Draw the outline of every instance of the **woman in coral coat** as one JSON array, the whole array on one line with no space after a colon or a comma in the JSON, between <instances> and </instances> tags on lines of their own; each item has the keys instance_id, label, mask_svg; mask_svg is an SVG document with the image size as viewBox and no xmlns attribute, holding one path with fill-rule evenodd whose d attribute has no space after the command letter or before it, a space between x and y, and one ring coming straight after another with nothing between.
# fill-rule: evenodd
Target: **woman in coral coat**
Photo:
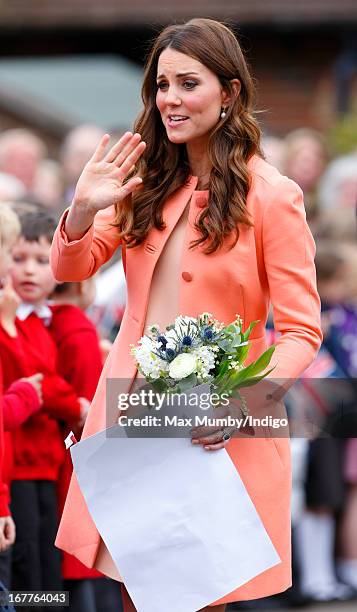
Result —
<instances>
[{"instance_id":1,"label":"woman in coral coat","mask_svg":"<svg viewBox=\"0 0 357 612\"><path fill-rule=\"evenodd\" d=\"M64 213L54 239L51 258L54 275L60 281L87 279L122 245L126 271L128 300L120 331L105 365L83 433L87 437L107 427L105 404L105 381L108 376L127 380L126 392L137 374L129 346L138 342L148 323L168 324L179 314L194 316L206 311L227 324L239 313L246 323L260 320L253 332L249 361L253 360L265 350L265 327L270 301L273 305L275 327L280 333L273 359L275 370L271 375L284 390L312 361L321 343L320 304L316 290L314 260L314 243L306 222L302 194L298 186L264 161L260 147L260 130L252 114L253 84L235 35L223 24L207 19L194 19L183 25L170 26L159 35L147 63L143 87L144 109L135 126L137 134L127 133L108 151L109 135L104 137L80 177L71 207ZM209 433L196 435L197 452L226 450L234 463L281 559L281 563L260 574L206 609L222 612L227 602L259 598L283 591L291 585L290 516L291 469L289 440L285 437L273 438L267 428L264 437L238 437L224 442L222 430L213 427ZM90 516L75 477L73 477L56 543L91 567L96 566L115 576L107 552Z\"/></svg>"}]
</instances>

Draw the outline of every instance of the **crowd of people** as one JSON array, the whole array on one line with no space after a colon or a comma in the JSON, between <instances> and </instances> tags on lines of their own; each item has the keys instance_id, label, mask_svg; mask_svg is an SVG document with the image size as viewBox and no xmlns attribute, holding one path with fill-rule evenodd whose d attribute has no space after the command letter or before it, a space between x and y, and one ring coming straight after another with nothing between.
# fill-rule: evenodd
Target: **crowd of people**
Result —
<instances>
[{"instance_id":1,"label":"crowd of people","mask_svg":"<svg viewBox=\"0 0 357 612\"><path fill-rule=\"evenodd\" d=\"M70 611L119 612L121 608L120 584L84 566L77 560L55 548L54 541L72 470L69 453L65 452L63 440L71 429L79 437L108 350L118 330L125 305L125 283L119 252L95 280L56 284L49 265L50 245L60 214L71 201L77 179L104 132L99 126L83 125L71 131L64 140L56 160L49 158L45 143L32 131L12 128L0 134L0 381L2 388L0 419L2 462L2 484L0 490L0 579L4 588L23 591L64 589L70 592ZM317 244L316 265L325 340L317 359L286 398L291 420L304 418L302 429L292 440L293 464L293 497L292 502L294 582L291 590L273 599L292 604L315 601L347 600L357 597L357 439L355 391L357 368L357 240L356 217L357 183L357 149L344 156L332 157L322 134L303 127L281 138L270 135L264 136L263 147L267 161L298 183L304 192L307 219ZM333 396L327 381L345 381L341 393L348 391L348 415L338 419L342 398ZM269 607L269 601L257 600L237 607ZM274 333L270 324L269 340L274 341Z\"/></svg>"}]
</instances>

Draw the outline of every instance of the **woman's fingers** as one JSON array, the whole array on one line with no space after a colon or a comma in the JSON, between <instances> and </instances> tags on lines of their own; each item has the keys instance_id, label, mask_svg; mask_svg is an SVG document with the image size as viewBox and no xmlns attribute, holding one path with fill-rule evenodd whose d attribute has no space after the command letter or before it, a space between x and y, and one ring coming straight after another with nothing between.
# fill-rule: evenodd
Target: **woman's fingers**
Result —
<instances>
[{"instance_id":1,"label":"woman's fingers","mask_svg":"<svg viewBox=\"0 0 357 612\"><path fill-rule=\"evenodd\" d=\"M216 443L222 440L223 434L222 430L220 429L215 431L211 433L201 434L195 434L193 438L192 439L192 443L195 444L205 444Z\"/></svg>"},{"instance_id":2,"label":"woman's fingers","mask_svg":"<svg viewBox=\"0 0 357 612\"><path fill-rule=\"evenodd\" d=\"M135 165L138 160L144 151L146 147L146 142L141 141L136 147L126 158L120 166L119 170L123 180L127 175L134 164Z\"/></svg>"},{"instance_id":3,"label":"woman's fingers","mask_svg":"<svg viewBox=\"0 0 357 612\"><path fill-rule=\"evenodd\" d=\"M198 444L203 445L205 450L218 450L225 447L228 443L230 439L223 439L223 435L229 433L230 437L234 432L236 428L230 428L220 429L215 431L211 433L203 433L201 428L197 428L199 429L190 431L193 435L192 439L192 443L198 445Z\"/></svg>"},{"instance_id":4,"label":"woman's fingers","mask_svg":"<svg viewBox=\"0 0 357 612\"><path fill-rule=\"evenodd\" d=\"M127 143L117 151L117 154L113 162L116 166L120 168L120 167L127 157L133 152L140 142L142 142L141 135L136 132Z\"/></svg>"},{"instance_id":5,"label":"woman's fingers","mask_svg":"<svg viewBox=\"0 0 357 612\"><path fill-rule=\"evenodd\" d=\"M110 139L110 135L108 134L104 134L95 151L90 161L97 162L101 161L103 159L105 152L107 146Z\"/></svg>"},{"instance_id":6,"label":"woman's fingers","mask_svg":"<svg viewBox=\"0 0 357 612\"><path fill-rule=\"evenodd\" d=\"M114 162L119 154L128 146L131 141L134 141L134 145L135 147L141 138L139 134L133 134L129 131L124 133L122 137L113 145L107 153L105 157L105 161L109 163Z\"/></svg>"},{"instance_id":7,"label":"woman's fingers","mask_svg":"<svg viewBox=\"0 0 357 612\"><path fill-rule=\"evenodd\" d=\"M135 177L131 179L120 188L118 194L118 200L120 201L135 191L142 183L142 179L139 177Z\"/></svg>"},{"instance_id":8,"label":"woman's fingers","mask_svg":"<svg viewBox=\"0 0 357 612\"><path fill-rule=\"evenodd\" d=\"M225 447L228 443L228 441L224 441L214 444L205 444L204 446L204 450L211 451L219 450Z\"/></svg>"},{"instance_id":9,"label":"woman's fingers","mask_svg":"<svg viewBox=\"0 0 357 612\"><path fill-rule=\"evenodd\" d=\"M212 435L222 431L222 427L218 428L217 430L218 425L214 426L202 426L204 425L200 426L192 427L190 431L192 437L197 438L204 438L212 434Z\"/></svg>"}]
</instances>

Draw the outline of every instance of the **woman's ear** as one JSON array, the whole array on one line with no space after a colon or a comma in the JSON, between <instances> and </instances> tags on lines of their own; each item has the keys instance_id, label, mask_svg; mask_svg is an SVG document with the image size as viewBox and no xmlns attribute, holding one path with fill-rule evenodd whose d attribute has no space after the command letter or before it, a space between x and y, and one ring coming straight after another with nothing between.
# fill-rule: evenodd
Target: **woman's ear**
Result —
<instances>
[{"instance_id":1,"label":"woman's ear","mask_svg":"<svg viewBox=\"0 0 357 612\"><path fill-rule=\"evenodd\" d=\"M237 79L232 79L231 81L230 79L231 88L232 92L230 93L227 89L223 89L222 94L222 106L226 106L230 104L232 100L235 100L239 95L241 88L241 82Z\"/></svg>"}]
</instances>

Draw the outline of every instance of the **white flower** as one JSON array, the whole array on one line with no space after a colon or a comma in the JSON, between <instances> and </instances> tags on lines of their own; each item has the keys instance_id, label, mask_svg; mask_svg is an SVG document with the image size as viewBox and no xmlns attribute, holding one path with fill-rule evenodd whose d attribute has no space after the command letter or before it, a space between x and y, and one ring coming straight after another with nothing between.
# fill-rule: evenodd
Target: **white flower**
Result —
<instances>
[{"instance_id":1,"label":"white flower","mask_svg":"<svg viewBox=\"0 0 357 612\"><path fill-rule=\"evenodd\" d=\"M138 368L146 377L150 377L152 379L156 379L163 376L167 372L168 368L167 362L154 353L159 349L159 343L147 336L143 336L136 347L132 348L132 353L135 357Z\"/></svg>"},{"instance_id":2,"label":"white flower","mask_svg":"<svg viewBox=\"0 0 357 612\"><path fill-rule=\"evenodd\" d=\"M195 350L194 353L197 359L197 370L198 376L200 381L203 381L209 377L210 372L215 366L216 352L218 347L214 345L210 346L202 346Z\"/></svg>"},{"instance_id":3,"label":"white flower","mask_svg":"<svg viewBox=\"0 0 357 612\"><path fill-rule=\"evenodd\" d=\"M188 377L191 374L196 371L196 357L191 353L184 353L177 356L170 364L169 369L169 373L170 377L177 380Z\"/></svg>"},{"instance_id":4,"label":"white flower","mask_svg":"<svg viewBox=\"0 0 357 612\"><path fill-rule=\"evenodd\" d=\"M177 335L174 329L170 329L172 330L167 330L165 333L165 337L167 341L166 349L170 349L174 350L176 349L177 339Z\"/></svg>"}]
</instances>

